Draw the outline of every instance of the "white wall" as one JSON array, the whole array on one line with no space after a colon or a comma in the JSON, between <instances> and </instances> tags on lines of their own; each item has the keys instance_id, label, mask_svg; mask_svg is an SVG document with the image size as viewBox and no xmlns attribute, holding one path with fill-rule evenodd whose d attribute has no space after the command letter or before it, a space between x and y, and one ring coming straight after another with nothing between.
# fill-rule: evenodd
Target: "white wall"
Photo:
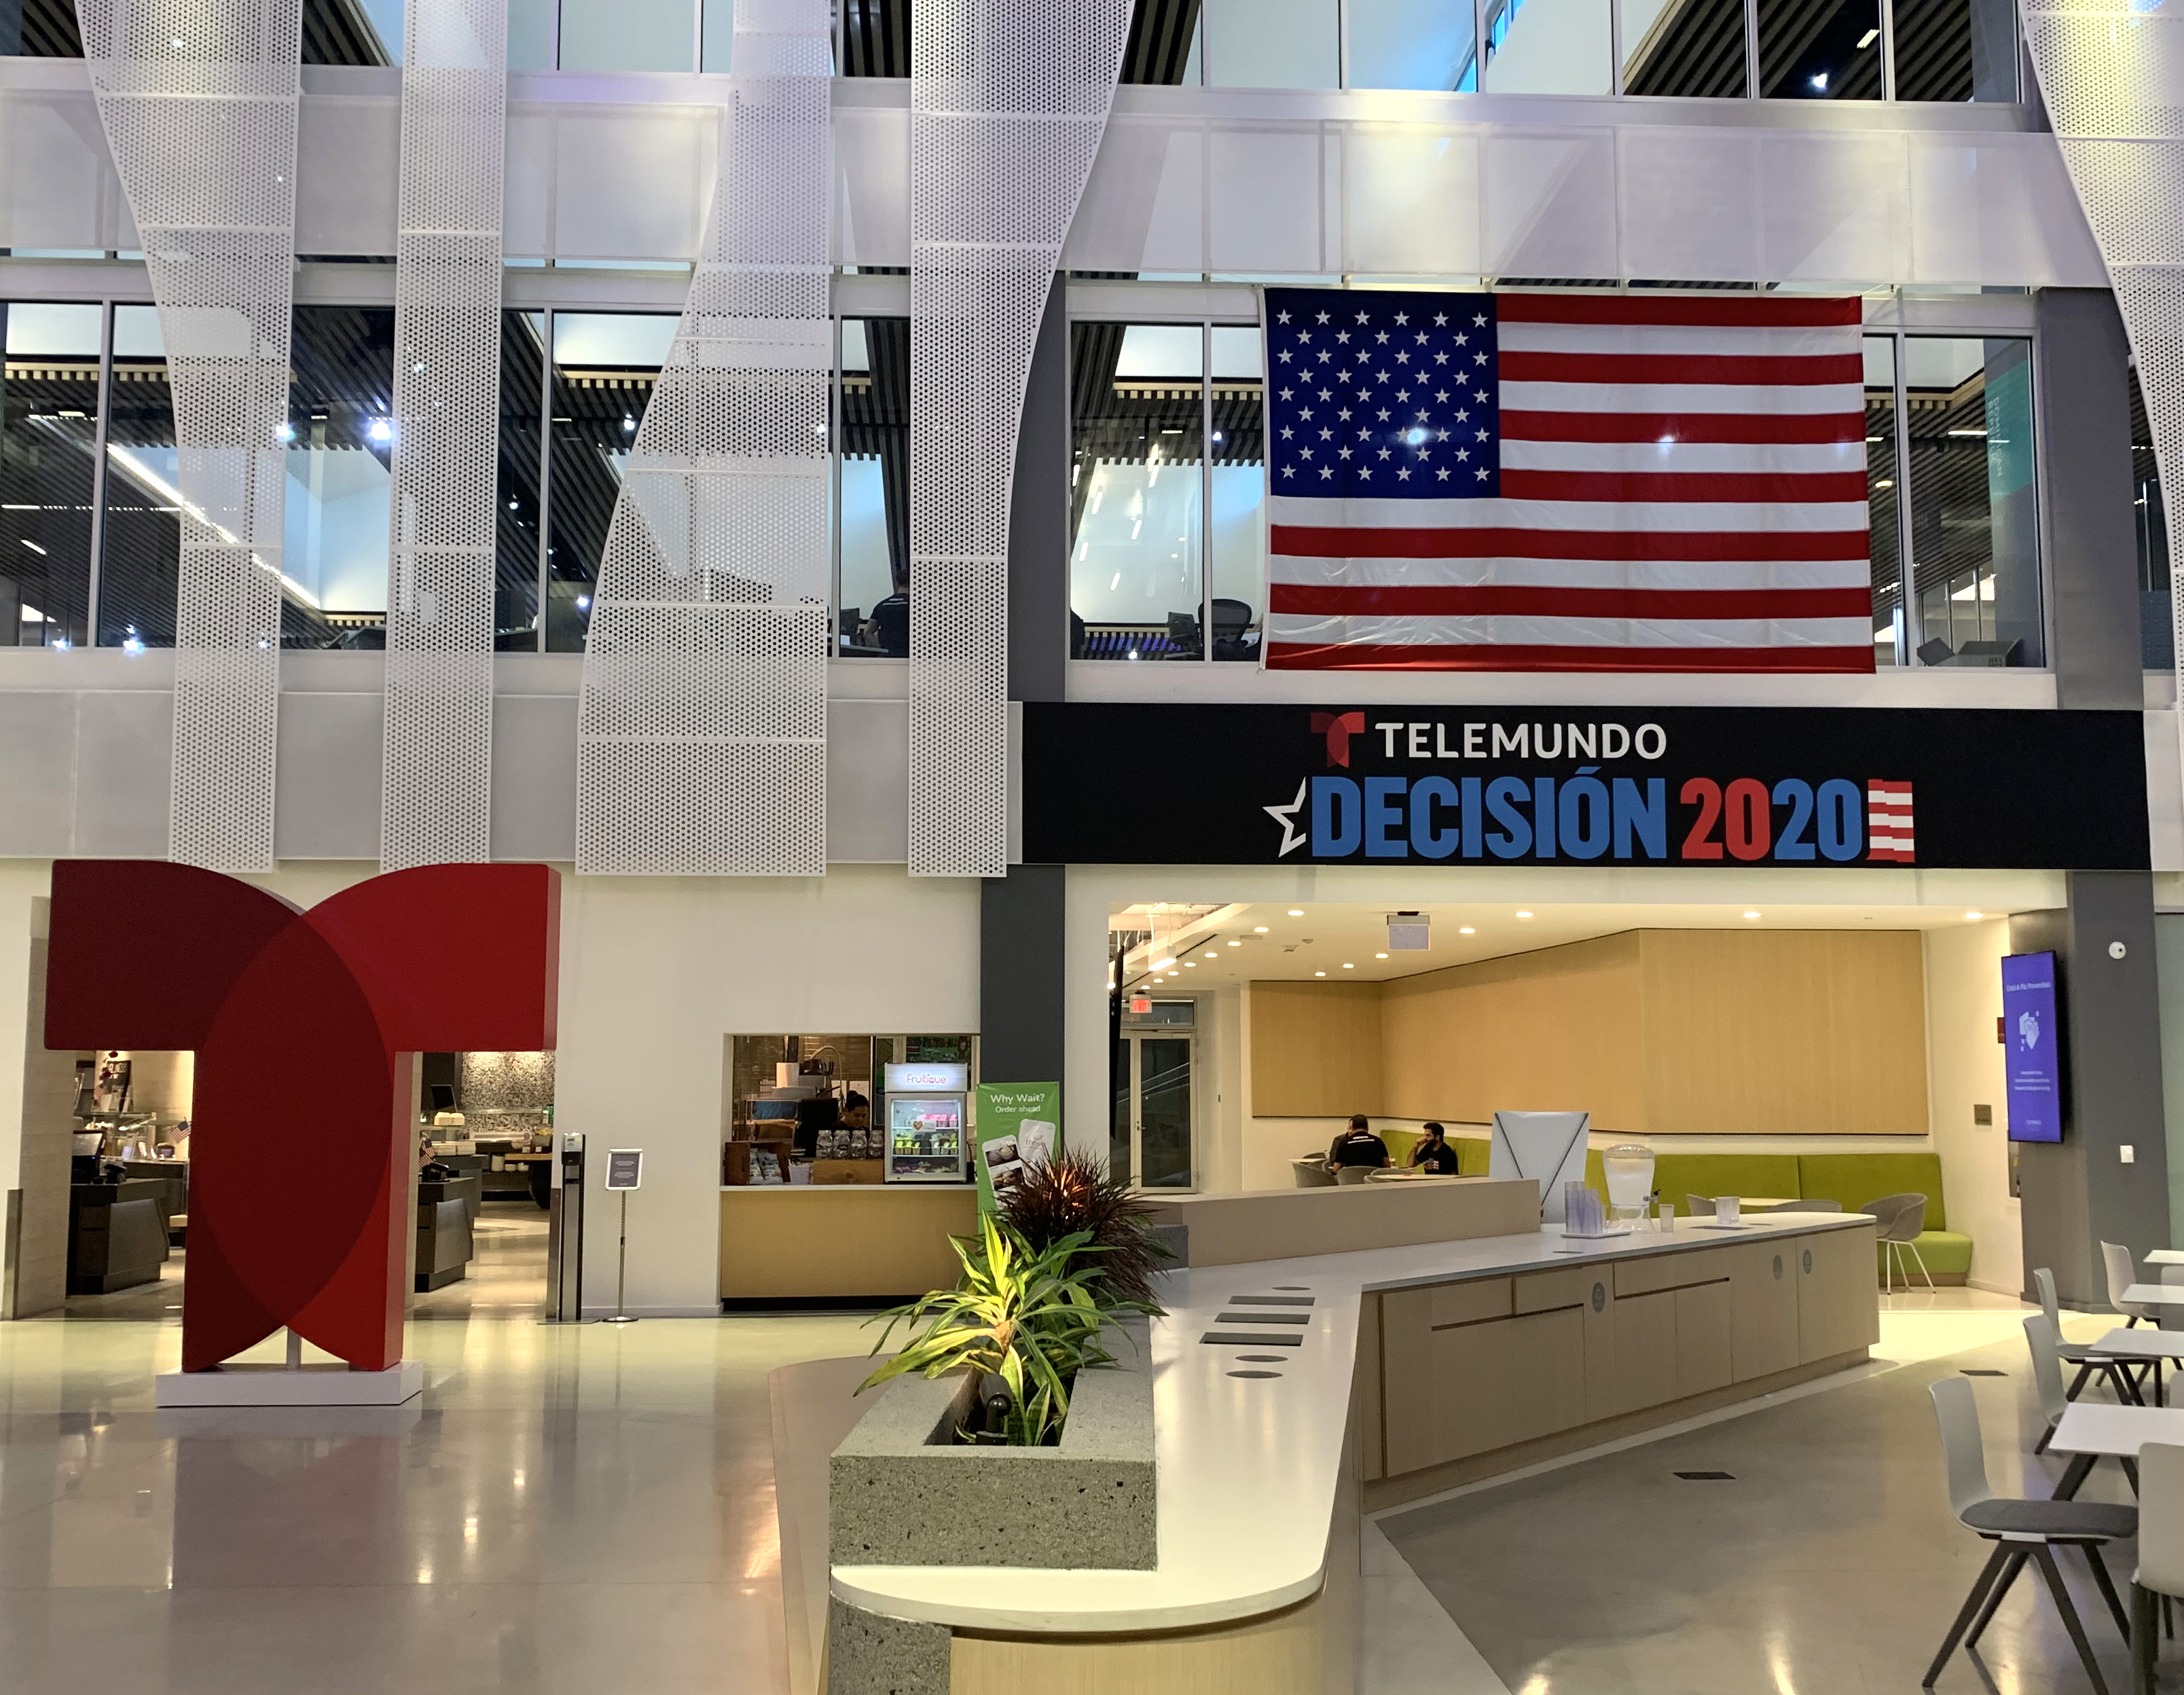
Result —
<instances>
[{"instance_id":1,"label":"white wall","mask_svg":"<svg viewBox=\"0 0 2184 1695\"><path fill-rule=\"evenodd\" d=\"M2157 965L2161 1026L2164 1112L2170 1198L2170 1211L2172 1246L2184 1242L2184 913L2162 912L2156 916Z\"/></svg>"},{"instance_id":2,"label":"white wall","mask_svg":"<svg viewBox=\"0 0 2184 1695\"><path fill-rule=\"evenodd\" d=\"M1930 1109L1933 1146L1941 1156L1948 1228L1975 1240L1970 1280L1975 1285L2015 1295L2025 1286L2019 1202L2008 1195L2006 1091L2003 1047L1994 1038L2002 1008L1999 959L2008 951L2007 920L1997 919L1926 933L1925 960ZM1975 1125L1973 1107L1980 1103L1992 1107L1992 1125Z\"/></svg>"},{"instance_id":3,"label":"white wall","mask_svg":"<svg viewBox=\"0 0 2184 1695\"><path fill-rule=\"evenodd\" d=\"M717 1311L718 1178L724 1035L803 1030L973 1032L978 1029L978 889L972 881L911 878L899 868L835 866L823 879L567 878L564 883L560 1037L557 1062L556 1128L586 1133L589 1147L643 1146L648 1153L644 1188L631 1201L627 1305L638 1314L705 1313ZM588 1202L586 1307L610 1307L615 1294L615 1210L596 1187ZM604 1161L590 1161L596 1185Z\"/></svg>"}]
</instances>

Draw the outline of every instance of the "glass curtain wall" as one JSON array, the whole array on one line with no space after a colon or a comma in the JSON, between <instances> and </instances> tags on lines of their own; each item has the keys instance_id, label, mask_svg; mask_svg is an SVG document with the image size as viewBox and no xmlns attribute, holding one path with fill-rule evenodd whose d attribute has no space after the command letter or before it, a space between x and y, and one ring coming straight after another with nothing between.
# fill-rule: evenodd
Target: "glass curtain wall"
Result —
<instances>
[{"instance_id":1,"label":"glass curtain wall","mask_svg":"<svg viewBox=\"0 0 2184 1695\"><path fill-rule=\"evenodd\" d=\"M2164 508L2149 422L2136 365L2130 372L2130 427L2137 560L2142 611L2142 664L2148 669L2170 669L2175 661L2170 566Z\"/></svg>"},{"instance_id":2,"label":"glass curtain wall","mask_svg":"<svg viewBox=\"0 0 2184 1695\"><path fill-rule=\"evenodd\" d=\"M99 644L170 647L174 644L180 537L180 506L171 393L156 308L126 304L113 310L97 638Z\"/></svg>"},{"instance_id":3,"label":"glass curtain wall","mask_svg":"<svg viewBox=\"0 0 2184 1695\"><path fill-rule=\"evenodd\" d=\"M1899 500L1900 451L1897 419L1895 341L1891 337L1868 337L1864 343L1864 371L1865 454L1869 491L1869 533L1874 651L1876 666L1891 666L1908 664L1901 550L1902 511Z\"/></svg>"},{"instance_id":4,"label":"glass curtain wall","mask_svg":"<svg viewBox=\"0 0 2184 1695\"><path fill-rule=\"evenodd\" d=\"M391 308L304 306L293 311L283 534L283 646L383 648L390 534L393 313Z\"/></svg>"},{"instance_id":5,"label":"glass curtain wall","mask_svg":"<svg viewBox=\"0 0 2184 1695\"><path fill-rule=\"evenodd\" d=\"M909 649L908 399L909 321L889 317L842 321L837 402L836 525L838 650L844 657L907 658Z\"/></svg>"},{"instance_id":6,"label":"glass curtain wall","mask_svg":"<svg viewBox=\"0 0 2184 1695\"><path fill-rule=\"evenodd\" d=\"M546 647L552 651L582 651L612 512L632 443L678 321L676 315L554 311L551 314L550 452L548 475L549 547L546 577Z\"/></svg>"},{"instance_id":7,"label":"glass curtain wall","mask_svg":"<svg viewBox=\"0 0 2184 1695\"><path fill-rule=\"evenodd\" d=\"M1384 88L1713 98L2012 102L2020 99L2014 17L2010 0L1138 0L1123 81L1231 86ZM1476 43L1485 41L1483 79Z\"/></svg>"},{"instance_id":8,"label":"glass curtain wall","mask_svg":"<svg viewBox=\"0 0 2184 1695\"><path fill-rule=\"evenodd\" d=\"M0 646L73 647L88 637L99 432L103 309L98 304L0 303L0 342L5 344L0 377Z\"/></svg>"},{"instance_id":9,"label":"glass curtain wall","mask_svg":"<svg viewBox=\"0 0 2184 1695\"><path fill-rule=\"evenodd\" d=\"M1205 652L1205 332L1202 325L1081 322L1071 326L1071 588L1072 657L1132 661L1198 659Z\"/></svg>"}]
</instances>

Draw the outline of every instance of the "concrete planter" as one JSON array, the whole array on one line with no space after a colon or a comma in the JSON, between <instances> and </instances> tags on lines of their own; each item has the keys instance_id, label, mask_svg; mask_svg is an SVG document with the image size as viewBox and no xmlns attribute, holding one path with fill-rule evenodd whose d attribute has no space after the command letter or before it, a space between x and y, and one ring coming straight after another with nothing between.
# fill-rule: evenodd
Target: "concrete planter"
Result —
<instances>
[{"instance_id":1,"label":"concrete planter","mask_svg":"<svg viewBox=\"0 0 2184 1695\"><path fill-rule=\"evenodd\" d=\"M1117 1363L1079 1373L1059 1446L1048 1448L957 1446L952 1432L968 1419L975 1385L965 1377L896 1380L831 1457L830 1560L835 1565L897 1564L1150 1570L1157 1557L1152 1374L1145 1324L1127 1321L1112 1345Z\"/></svg>"}]
</instances>

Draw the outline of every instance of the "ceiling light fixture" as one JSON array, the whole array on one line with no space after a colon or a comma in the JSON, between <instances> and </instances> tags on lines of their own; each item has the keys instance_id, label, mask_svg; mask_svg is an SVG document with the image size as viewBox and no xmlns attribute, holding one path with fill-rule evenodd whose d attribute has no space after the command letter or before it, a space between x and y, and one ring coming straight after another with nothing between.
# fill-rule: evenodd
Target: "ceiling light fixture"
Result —
<instances>
[{"instance_id":1,"label":"ceiling light fixture","mask_svg":"<svg viewBox=\"0 0 2184 1695\"><path fill-rule=\"evenodd\" d=\"M1301 917L1304 916L1303 909L1289 909L1288 915L1292 917Z\"/></svg>"},{"instance_id":2,"label":"ceiling light fixture","mask_svg":"<svg viewBox=\"0 0 2184 1695\"><path fill-rule=\"evenodd\" d=\"M1978 911L1967 911L1964 915L1966 921L1980 921L1985 917L1985 914Z\"/></svg>"},{"instance_id":3,"label":"ceiling light fixture","mask_svg":"<svg viewBox=\"0 0 2184 1695\"><path fill-rule=\"evenodd\" d=\"M1533 912L1527 910L1519 910L1514 913L1515 917L1520 920L1529 920L1535 917Z\"/></svg>"},{"instance_id":4,"label":"ceiling light fixture","mask_svg":"<svg viewBox=\"0 0 2184 1695\"><path fill-rule=\"evenodd\" d=\"M1760 918L1763 915L1758 911L1752 910L1746 910L1743 914L1744 918L1747 920L1753 920Z\"/></svg>"},{"instance_id":5,"label":"ceiling light fixture","mask_svg":"<svg viewBox=\"0 0 2184 1695\"><path fill-rule=\"evenodd\" d=\"M1383 951L1375 953L1375 958L1384 960L1390 956L1386 952Z\"/></svg>"},{"instance_id":6,"label":"ceiling light fixture","mask_svg":"<svg viewBox=\"0 0 2184 1695\"><path fill-rule=\"evenodd\" d=\"M1877 27L1867 30L1861 36L1856 44L1857 49L1863 50L1870 47L1878 38L1880 32Z\"/></svg>"},{"instance_id":7,"label":"ceiling light fixture","mask_svg":"<svg viewBox=\"0 0 2184 1695\"><path fill-rule=\"evenodd\" d=\"M1312 974L1317 978L1325 978L1326 973L1323 970L1317 971Z\"/></svg>"},{"instance_id":8,"label":"ceiling light fixture","mask_svg":"<svg viewBox=\"0 0 2184 1695\"><path fill-rule=\"evenodd\" d=\"M1254 934L1264 934L1268 933L1268 926L1255 926Z\"/></svg>"},{"instance_id":9,"label":"ceiling light fixture","mask_svg":"<svg viewBox=\"0 0 2184 1695\"><path fill-rule=\"evenodd\" d=\"M1341 967L1346 970L1356 969L1354 962L1345 962Z\"/></svg>"},{"instance_id":10,"label":"ceiling light fixture","mask_svg":"<svg viewBox=\"0 0 2184 1695\"><path fill-rule=\"evenodd\" d=\"M1459 928L1459 934L1462 935L1472 935L1476 934L1475 928L1468 926Z\"/></svg>"}]
</instances>

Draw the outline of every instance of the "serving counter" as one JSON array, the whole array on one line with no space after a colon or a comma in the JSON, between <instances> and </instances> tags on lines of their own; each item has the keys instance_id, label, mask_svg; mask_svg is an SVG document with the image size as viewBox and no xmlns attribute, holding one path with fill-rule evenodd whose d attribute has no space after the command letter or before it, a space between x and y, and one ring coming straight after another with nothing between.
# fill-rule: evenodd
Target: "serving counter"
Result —
<instances>
[{"instance_id":1,"label":"serving counter","mask_svg":"<svg viewBox=\"0 0 2184 1695\"><path fill-rule=\"evenodd\" d=\"M810 1299L897 1301L955 1283L961 1268L948 1240L976 1229L975 1185L792 1184L722 1187L718 1290L725 1302L775 1302Z\"/></svg>"},{"instance_id":2,"label":"serving counter","mask_svg":"<svg viewBox=\"0 0 2184 1695\"><path fill-rule=\"evenodd\" d=\"M911 1633L950 1695L1037 1687L1061 1695L1119 1687L1251 1687L1260 1695L1319 1695L1351 1688L1359 1514L1857 1365L1879 1335L1870 1218L1818 1213L1761 1216L1730 1232L1685 1219L1674 1232L1578 1241L1551 1229L1191 1269L1170 1275L1162 1295L1170 1313L1153 1326L1159 1555L1151 1570L993 1569L834 1564L827 1579L836 1643L847 1618ZM843 1664L832 1695L862 1695L862 1678ZM1301 1323L1265 1320L1279 1310L1306 1314Z\"/></svg>"}]
</instances>

